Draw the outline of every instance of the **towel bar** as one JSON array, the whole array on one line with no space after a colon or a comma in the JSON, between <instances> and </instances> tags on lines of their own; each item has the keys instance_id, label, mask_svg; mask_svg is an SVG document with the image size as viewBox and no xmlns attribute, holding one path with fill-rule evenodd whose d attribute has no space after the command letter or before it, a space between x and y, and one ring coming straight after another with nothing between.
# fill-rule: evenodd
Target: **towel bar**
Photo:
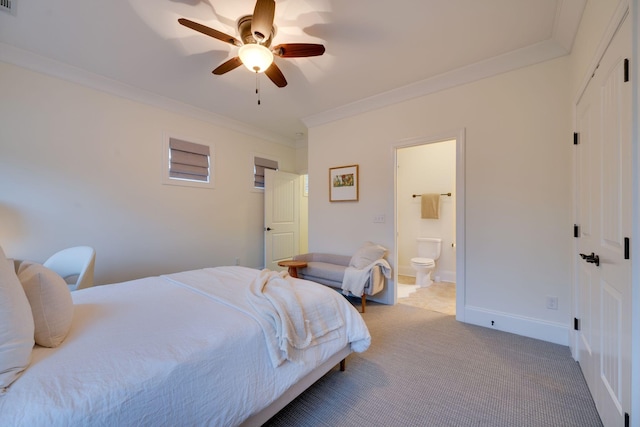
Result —
<instances>
[{"instance_id":1,"label":"towel bar","mask_svg":"<svg viewBox=\"0 0 640 427\"><path fill-rule=\"evenodd\" d=\"M442 193L439 195L444 196L450 196L453 194L450 192L448 193ZM422 196L419 194L413 194L412 196L413 198L420 197Z\"/></svg>"}]
</instances>

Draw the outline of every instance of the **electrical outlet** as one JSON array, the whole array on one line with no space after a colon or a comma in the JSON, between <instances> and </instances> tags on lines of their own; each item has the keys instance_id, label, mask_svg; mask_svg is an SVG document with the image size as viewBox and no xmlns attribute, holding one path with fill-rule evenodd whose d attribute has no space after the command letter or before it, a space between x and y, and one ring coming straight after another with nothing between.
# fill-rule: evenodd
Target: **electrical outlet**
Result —
<instances>
[{"instance_id":1,"label":"electrical outlet","mask_svg":"<svg viewBox=\"0 0 640 427\"><path fill-rule=\"evenodd\" d=\"M238 266L239 266L240 260L237 256L234 261L235 261L235 265Z\"/></svg>"},{"instance_id":2,"label":"electrical outlet","mask_svg":"<svg viewBox=\"0 0 640 427\"><path fill-rule=\"evenodd\" d=\"M546 301L546 307L547 309L556 310L558 309L558 297L552 296L547 296Z\"/></svg>"},{"instance_id":3,"label":"electrical outlet","mask_svg":"<svg viewBox=\"0 0 640 427\"><path fill-rule=\"evenodd\" d=\"M385 223L385 215L383 214L378 214L374 216L373 221L375 223Z\"/></svg>"}]
</instances>

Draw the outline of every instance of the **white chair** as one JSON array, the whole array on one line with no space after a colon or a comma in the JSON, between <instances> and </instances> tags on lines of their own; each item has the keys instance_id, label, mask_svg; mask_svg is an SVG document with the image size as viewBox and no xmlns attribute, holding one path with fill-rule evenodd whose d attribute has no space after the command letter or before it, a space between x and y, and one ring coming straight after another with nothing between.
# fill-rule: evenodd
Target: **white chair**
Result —
<instances>
[{"instance_id":1,"label":"white chair","mask_svg":"<svg viewBox=\"0 0 640 427\"><path fill-rule=\"evenodd\" d=\"M42 264L52 270L65 279L71 291L87 288L93 286L94 282L95 250L91 247L87 246L80 246L64 249L54 254Z\"/></svg>"}]
</instances>

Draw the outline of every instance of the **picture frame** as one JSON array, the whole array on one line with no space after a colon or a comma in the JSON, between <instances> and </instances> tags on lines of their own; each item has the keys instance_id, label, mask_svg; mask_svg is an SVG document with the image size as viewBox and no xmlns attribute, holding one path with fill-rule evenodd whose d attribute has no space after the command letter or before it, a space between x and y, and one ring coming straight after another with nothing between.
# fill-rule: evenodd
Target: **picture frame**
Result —
<instances>
[{"instance_id":1,"label":"picture frame","mask_svg":"<svg viewBox=\"0 0 640 427\"><path fill-rule=\"evenodd\" d=\"M329 168L329 196L330 202L355 201L359 201L359 165L352 165Z\"/></svg>"}]
</instances>

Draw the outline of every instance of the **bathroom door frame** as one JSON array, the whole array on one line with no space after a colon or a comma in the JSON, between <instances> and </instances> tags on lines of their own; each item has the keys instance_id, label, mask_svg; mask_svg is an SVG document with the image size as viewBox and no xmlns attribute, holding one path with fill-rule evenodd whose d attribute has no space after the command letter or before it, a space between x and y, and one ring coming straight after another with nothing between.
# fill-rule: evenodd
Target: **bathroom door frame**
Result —
<instances>
[{"instance_id":1,"label":"bathroom door frame","mask_svg":"<svg viewBox=\"0 0 640 427\"><path fill-rule=\"evenodd\" d=\"M456 141L456 186L455 190L456 204L456 320L465 322L466 269L465 231L465 128L434 135L404 139L397 141L393 144L394 170L394 265L399 266L398 233L398 151L404 148L454 140ZM395 268L393 274L393 304L397 303L398 268Z\"/></svg>"}]
</instances>

